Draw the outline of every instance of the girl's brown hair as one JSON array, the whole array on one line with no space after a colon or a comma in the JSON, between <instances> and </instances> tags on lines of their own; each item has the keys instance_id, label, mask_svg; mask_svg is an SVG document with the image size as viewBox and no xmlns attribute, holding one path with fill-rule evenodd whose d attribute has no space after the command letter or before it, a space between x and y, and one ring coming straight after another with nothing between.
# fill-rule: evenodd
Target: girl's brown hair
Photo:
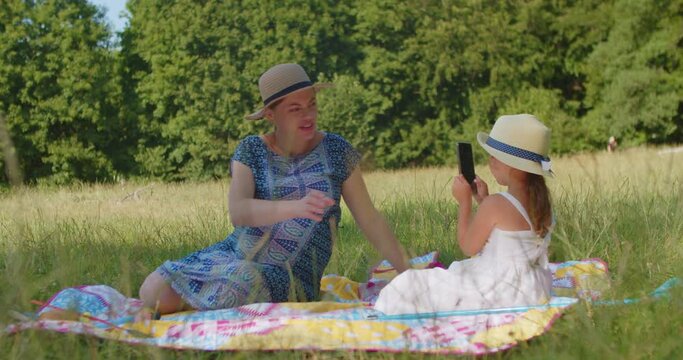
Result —
<instances>
[{"instance_id":1,"label":"girl's brown hair","mask_svg":"<svg viewBox=\"0 0 683 360\"><path fill-rule=\"evenodd\" d=\"M549 232L552 220L552 214L550 194L542 175L534 174L528 174L530 210L530 216L533 228L533 229L540 237L544 237Z\"/></svg>"}]
</instances>

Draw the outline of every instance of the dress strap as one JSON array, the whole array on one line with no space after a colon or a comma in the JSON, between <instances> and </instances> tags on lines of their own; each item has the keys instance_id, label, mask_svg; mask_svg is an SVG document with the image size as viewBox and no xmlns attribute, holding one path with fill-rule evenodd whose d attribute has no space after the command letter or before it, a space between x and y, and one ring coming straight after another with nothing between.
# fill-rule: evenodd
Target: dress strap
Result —
<instances>
[{"instance_id":1,"label":"dress strap","mask_svg":"<svg viewBox=\"0 0 683 360\"><path fill-rule=\"evenodd\" d=\"M531 230L533 230L533 226L529 216L527 212L520 202L512 195L507 192L500 192L499 194L506 198L519 212L529 224Z\"/></svg>"}]
</instances>

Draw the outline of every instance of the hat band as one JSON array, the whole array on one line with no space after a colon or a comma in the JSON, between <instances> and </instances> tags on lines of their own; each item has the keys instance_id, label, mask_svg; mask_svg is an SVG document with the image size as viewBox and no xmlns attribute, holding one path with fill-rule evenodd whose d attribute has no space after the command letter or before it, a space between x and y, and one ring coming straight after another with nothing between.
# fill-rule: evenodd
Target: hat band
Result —
<instances>
[{"instance_id":1,"label":"hat band","mask_svg":"<svg viewBox=\"0 0 683 360\"><path fill-rule=\"evenodd\" d=\"M496 140L489 136L486 141L486 144L495 149L514 156L539 163L549 163L550 159L546 156L541 155L530 151L506 144Z\"/></svg>"},{"instance_id":2,"label":"hat band","mask_svg":"<svg viewBox=\"0 0 683 360\"><path fill-rule=\"evenodd\" d=\"M269 103L275 99L279 98L297 90L299 90L306 87L312 86L314 84L310 81L301 81L303 82L296 83L288 87L281 90L264 100L264 106L268 106Z\"/></svg>"}]
</instances>

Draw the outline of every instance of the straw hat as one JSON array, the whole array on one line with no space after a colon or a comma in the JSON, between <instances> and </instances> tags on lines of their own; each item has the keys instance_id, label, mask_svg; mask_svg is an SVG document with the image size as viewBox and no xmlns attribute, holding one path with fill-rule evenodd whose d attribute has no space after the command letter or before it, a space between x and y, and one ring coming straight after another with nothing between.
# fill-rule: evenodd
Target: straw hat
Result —
<instances>
[{"instance_id":1,"label":"straw hat","mask_svg":"<svg viewBox=\"0 0 683 360\"><path fill-rule=\"evenodd\" d=\"M550 143L550 130L533 115L525 114L505 115L497 118L490 135L483 132L478 132L477 139L480 144L489 154L507 165L520 170L550 177L554 177L551 167L551 163L548 156Z\"/></svg>"},{"instance_id":2,"label":"straw hat","mask_svg":"<svg viewBox=\"0 0 683 360\"><path fill-rule=\"evenodd\" d=\"M257 120L263 118L265 109L274 102L292 93L313 87L317 91L324 88L329 88L333 84L325 83L312 83L304 69L299 64L279 64L272 67L262 74L259 80L259 90L264 106L255 112L244 117L246 120Z\"/></svg>"}]
</instances>

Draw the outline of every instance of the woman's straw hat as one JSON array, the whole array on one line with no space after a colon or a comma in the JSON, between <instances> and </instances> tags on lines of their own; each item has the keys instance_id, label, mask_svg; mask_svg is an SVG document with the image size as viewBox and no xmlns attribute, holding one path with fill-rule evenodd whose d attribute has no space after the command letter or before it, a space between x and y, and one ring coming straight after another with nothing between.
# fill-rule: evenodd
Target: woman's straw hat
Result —
<instances>
[{"instance_id":1,"label":"woman's straw hat","mask_svg":"<svg viewBox=\"0 0 683 360\"><path fill-rule=\"evenodd\" d=\"M320 89L331 87L333 84L325 83L312 83L304 69L299 64L279 64L272 67L262 74L259 80L259 89L263 103L263 107L254 113L244 116L248 120L257 120L263 118L265 110L272 103L292 93L313 87L317 91Z\"/></svg>"},{"instance_id":2,"label":"woman's straw hat","mask_svg":"<svg viewBox=\"0 0 683 360\"><path fill-rule=\"evenodd\" d=\"M481 146L492 156L509 166L530 173L553 177L550 160L548 156L550 143L550 130L533 115L525 114L505 115L497 118L490 135L483 132L478 132L477 139Z\"/></svg>"}]
</instances>

